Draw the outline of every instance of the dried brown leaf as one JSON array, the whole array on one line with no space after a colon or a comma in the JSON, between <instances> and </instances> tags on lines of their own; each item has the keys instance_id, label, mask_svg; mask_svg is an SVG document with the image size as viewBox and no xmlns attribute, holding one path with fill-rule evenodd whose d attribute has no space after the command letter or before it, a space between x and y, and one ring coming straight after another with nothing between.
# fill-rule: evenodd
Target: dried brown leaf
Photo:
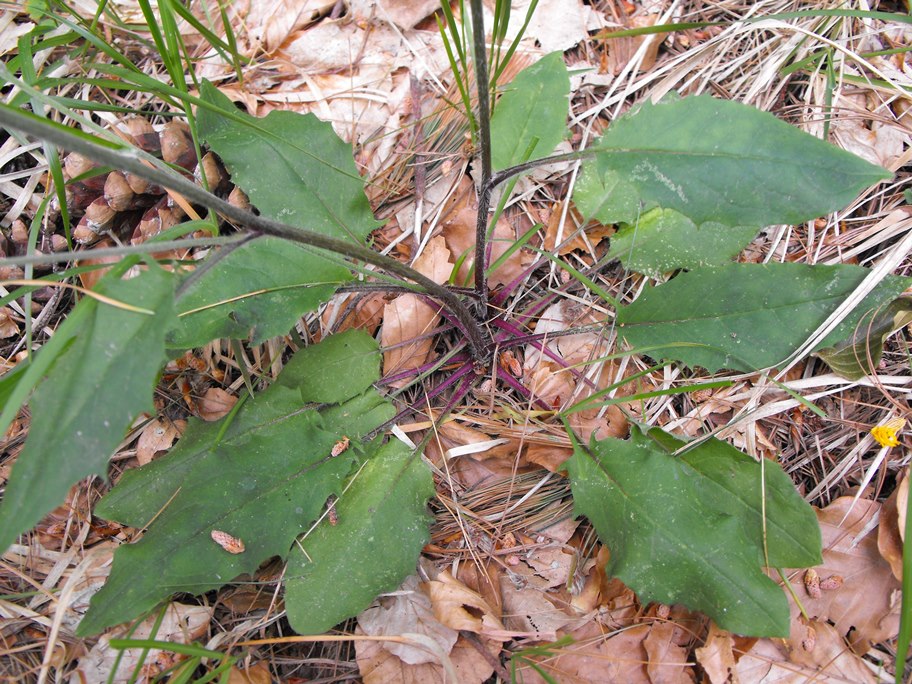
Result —
<instances>
[{"instance_id":1,"label":"dried brown leaf","mask_svg":"<svg viewBox=\"0 0 912 684\"><path fill-rule=\"evenodd\" d=\"M688 662L687 649L676 642L676 625L672 622L659 622L653 624L643 643L648 659L646 667L650 679L653 684L693 684L694 678L692 664Z\"/></svg>"},{"instance_id":2,"label":"dried brown leaf","mask_svg":"<svg viewBox=\"0 0 912 684\"><path fill-rule=\"evenodd\" d=\"M583 218L575 207L571 207L564 223L563 232L560 234L561 221L563 214L563 202L558 202L554 206L548 219L543 246L544 251L553 253L560 237L561 246L556 253L561 256L577 250L588 253L602 241L616 232L616 227L598 224L580 231L573 227L582 222Z\"/></svg>"},{"instance_id":3,"label":"dried brown leaf","mask_svg":"<svg viewBox=\"0 0 912 684\"><path fill-rule=\"evenodd\" d=\"M588 622L591 617L566 613L559 606L567 606L567 600L559 600L556 594L549 593L548 581L533 573L528 567L518 566L517 571L501 577L501 593L504 605L504 621L509 630L535 634L541 639L552 641L557 639L557 631L566 627L578 626L582 617Z\"/></svg>"},{"instance_id":4,"label":"dried brown leaf","mask_svg":"<svg viewBox=\"0 0 912 684\"><path fill-rule=\"evenodd\" d=\"M237 396L231 394L220 388L214 387L208 389L198 403L199 416L202 420L210 422L218 420L227 415L238 400Z\"/></svg>"},{"instance_id":5,"label":"dried brown leaf","mask_svg":"<svg viewBox=\"0 0 912 684\"><path fill-rule=\"evenodd\" d=\"M259 662L247 668L232 667L229 673L228 684L270 684L274 681L270 673L268 664L265 662Z\"/></svg>"},{"instance_id":6,"label":"dried brown leaf","mask_svg":"<svg viewBox=\"0 0 912 684\"><path fill-rule=\"evenodd\" d=\"M19 335L19 328L12 316L8 307L3 307L0 311L0 339L7 339Z\"/></svg>"},{"instance_id":7,"label":"dried brown leaf","mask_svg":"<svg viewBox=\"0 0 912 684\"><path fill-rule=\"evenodd\" d=\"M377 18L391 22L401 29L406 30L413 28L440 7L438 0L352 0L350 4L352 15L356 20L365 21L371 21Z\"/></svg>"},{"instance_id":8,"label":"dried brown leaf","mask_svg":"<svg viewBox=\"0 0 912 684\"><path fill-rule=\"evenodd\" d=\"M813 621L808 625L801 625L801 639L806 645L762 639L738 659L736 673L741 682L755 684L804 684L808 681L837 684L865 684L877 681L858 655L852 652L836 628L824 621ZM813 644L808 640L808 628L813 630Z\"/></svg>"},{"instance_id":9,"label":"dried brown leaf","mask_svg":"<svg viewBox=\"0 0 912 684\"><path fill-rule=\"evenodd\" d=\"M464 284L469 277L469 273L474 261L477 202L475 191L470 180L465 176L461 181L447 208L444 219L441 223L443 236L454 258L466 255L457 276L457 284ZM513 245L518 237L510 222L504 215L500 217L489 240L490 248L488 263L493 264ZM516 250L499 267L490 273L488 281L492 287L512 282L521 276L525 267L523 250Z\"/></svg>"},{"instance_id":10,"label":"dried brown leaf","mask_svg":"<svg viewBox=\"0 0 912 684\"><path fill-rule=\"evenodd\" d=\"M595 681L604 684L651 684L646 668L647 656L643 643L652 626L645 624L621 631L611 636L602 634L598 623L591 622L570 634L577 642L562 649L558 655L534 659L540 668L562 684L590 684ZM544 684L544 679L529 666L518 668L518 680L526 684Z\"/></svg>"},{"instance_id":11,"label":"dried brown leaf","mask_svg":"<svg viewBox=\"0 0 912 684\"><path fill-rule=\"evenodd\" d=\"M718 628L715 624L711 623L709 632L703 645L695 650L696 659L703 669L709 679L710 684L733 684L736 680L736 660L733 652L734 642L732 634Z\"/></svg>"},{"instance_id":12,"label":"dried brown leaf","mask_svg":"<svg viewBox=\"0 0 912 684\"><path fill-rule=\"evenodd\" d=\"M823 539L823 564L814 569L822 581L837 575L843 578L842 586L826 591L821 590L818 598L811 596L803 586L796 586L797 593L808 615L815 620L832 622L839 634L847 639L856 654L865 654L872 644L893 638L898 632L900 583L894 577L888 562L881 557L877 545L877 536L873 530L865 531L866 526L881 509L880 503L864 500L857 501L852 509L853 497L841 497L822 510L817 511ZM800 612L792 600L792 628L791 644L798 649L804 636L798 628Z\"/></svg>"},{"instance_id":13,"label":"dried brown leaf","mask_svg":"<svg viewBox=\"0 0 912 684\"><path fill-rule=\"evenodd\" d=\"M110 638L121 635L117 629L110 634L104 634L88 653L80 659L78 667L71 676L71 681L77 681L83 684L101 684L112 681L121 684L132 680L141 656L145 656L145 664L141 670L141 681L150 681L173 664L170 654L164 651L150 650L147 655L140 649L111 649ZM164 617L154 636L156 640L185 644L204 637L214 610L210 607L171 603L165 612ZM129 636L134 639L144 639L151 638L158 614L157 613L142 622ZM114 667L119 658L119 662L115 672Z\"/></svg>"},{"instance_id":14,"label":"dried brown leaf","mask_svg":"<svg viewBox=\"0 0 912 684\"><path fill-rule=\"evenodd\" d=\"M440 318L435 308L416 295L404 293L384 307L381 335L381 345L387 348L384 354L384 372L388 374L420 367L429 357L435 341L426 335L437 325ZM426 249L414 264L414 268L437 283L445 283L452 270L449 251L440 237L429 241Z\"/></svg>"},{"instance_id":15,"label":"dried brown leaf","mask_svg":"<svg viewBox=\"0 0 912 684\"><path fill-rule=\"evenodd\" d=\"M418 665L408 665L384 648L383 643L372 641L356 641L355 645L357 662L364 684L452 684L441 665L434 663L425 663ZM493 673L493 668L480 652L463 637L459 637L449 655L450 660L456 672L459 684L483 684ZM495 642L486 643L492 658L497 658L501 645ZM361 633L359 628L355 634Z\"/></svg>"},{"instance_id":16,"label":"dried brown leaf","mask_svg":"<svg viewBox=\"0 0 912 684\"><path fill-rule=\"evenodd\" d=\"M878 530L878 549L881 555L889 564L895 578L900 581L902 577L902 560L908 495L909 469L907 468L903 479L883 505Z\"/></svg>"},{"instance_id":17,"label":"dried brown leaf","mask_svg":"<svg viewBox=\"0 0 912 684\"><path fill-rule=\"evenodd\" d=\"M184 420L175 421L159 418L155 418L144 427L137 441L136 456L140 465L144 465L152 461L156 455L169 449L182 433L186 424Z\"/></svg>"},{"instance_id":18,"label":"dried brown leaf","mask_svg":"<svg viewBox=\"0 0 912 684\"><path fill-rule=\"evenodd\" d=\"M499 634L505 630L498 616L498 611L491 607L483 597L452 576L448 571L442 571L435 580L427 583L426 590L433 606L434 614L440 622L455 630L465 630L481 635Z\"/></svg>"},{"instance_id":19,"label":"dried brown leaf","mask_svg":"<svg viewBox=\"0 0 912 684\"><path fill-rule=\"evenodd\" d=\"M363 633L372 636L397 635L407 633L424 635L438 644L443 653L449 653L457 641L458 632L438 620L434 613L431 600L425 592L421 590L417 576L408 577L395 594L379 598L358 616L358 623ZM427 650L408 643L383 642L381 648L396 656L404 665L417 665L425 663L438 663L437 658Z\"/></svg>"}]
</instances>

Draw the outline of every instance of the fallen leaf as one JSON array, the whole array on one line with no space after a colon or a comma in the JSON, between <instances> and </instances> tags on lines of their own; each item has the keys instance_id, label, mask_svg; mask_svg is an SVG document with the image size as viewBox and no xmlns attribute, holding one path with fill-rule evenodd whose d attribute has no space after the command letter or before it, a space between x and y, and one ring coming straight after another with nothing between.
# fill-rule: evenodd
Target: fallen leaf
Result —
<instances>
[{"instance_id":1,"label":"fallen leaf","mask_svg":"<svg viewBox=\"0 0 912 684\"><path fill-rule=\"evenodd\" d=\"M571 207L563 223L563 231L559 231L564 214L562 202L558 202L554 206L548 219L542 247L544 251L554 253L559 239L561 247L555 251L560 257L577 250L585 253L589 253L606 238L614 234L617 229L613 226L598 224L582 229L574 228L582 223L583 217L575 207Z\"/></svg>"},{"instance_id":2,"label":"fallen leaf","mask_svg":"<svg viewBox=\"0 0 912 684\"><path fill-rule=\"evenodd\" d=\"M470 589L446 571L439 573L436 580L426 583L426 590L431 601L435 615L440 622L454 630L464 630L481 635L489 635L505 631L505 629L496 612L478 593Z\"/></svg>"},{"instance_id":3,"label":"fallen leaf","mask_svg":"<svg viewBox=\"0 0 912 684\"><path fill-rule=\"evenodd\" d=\"M360 21L371 21L378 18L382 20L391 22L403 30L410 30L440 7L438 0L351 0L350 5L351 12L354 19Z\"/></svg>"},{"instance_id":4,"label":"fallen leaf","mask_svg":"<svg viewBox=\"0 0 912 684\"><path fill-rule=\"evenodd\" d=\"M676 625L672 622L658 622L653 624L643 643L647 656L646 669L652 684L693 684L694 678L692 664L687 661L688 650L675 641Z\"/></svg>"},{"instance_id":5,"label":"fallen leaf","mask_svg":"<svg viewBox=\"0 0 912 684\"><path fill-rule=\"evenodd\" d=\"M464 177L460 182L447 207L441 224L443 236L450 251L455 258L466 255L457 274L456 285L462 285L468 281L470 270L474 263L474 249L476 242L476 227L477 197L473 186L468 177ZM488 264L493 264L511 248L517 238L516 232L508 219L503 214L498 221L489 240L490 249ZM504 262L490 273L488 280L490 286L494 287L511 283L523 274L525 267L523 250L516 250Z\"/></svg>"},{"instance_id":6,"label":"fallen leaf","mask_svg":"<svg viewBox=\"0 0 912 684\"><path fill-rule=\"evenodd\" d=\"M363 330L373 335L382 323L382 315L385 304L385 296L378 293L371 293L359 296L345 293L339 293L333 297L325 307L321 316L321 322L324 329L339 333L351 329L358 329Z\"/></svg>"},{"instance_id":7,"label":"fallen leaf","mask_svg":"<svg viewBox=\"0 0 912 684\"><path fill-rule=\"evenodd\" d=\"M384 307L381 335L381 345L385 348L383 368L386 375L419 367L428 360L435 341L427 334L436 327L440 317L436 309L416 294L402 294ZM413 265L416 270L437 283L445 283L452 270L449 251L442 238L433 238ZM400 387L409 381L403 380L392 385Z\"/></svg>"},{"instance_id":8,"label":"fallen leaf","mask_svg":"<svg viewBox=\"0 0 912 684\"><path fill-rule=\"evenodd\" d=\"M208 422L212 422L220 419L229 413L239 398L220 388L213 387L208 389L198 403L198 414L201 419Z\"/></svg>"},{"instance_id":9,"label":"fallen leaf","mask_svg":"<svg viewBox=\"0 0 912 684\"><path fill-rule=\"evenodd\" d=\"M897 580L901 581L902 575L902 562L908 493L909 469L907 468L903 479L883 505L878 528L878 549L882 557L889 563L894 576Z\"/></svg>"},{"instance_id":10,"label":"fallen leaf","mask_svg":"<svg viewBox=\"0 0 912 684\"><path fill-rule=\"evenodd\" d=\"M813 648L809 650L779 640L761 639L737 660L736 673L741 682L756 684L805 684L810 681L823 684L830 682L834 684L866 684L878 681L856 653L848 647L836 628L825 622L814 621L804 627L803 641L807 628L813 629L815 634Z\"/></svg>"},{"instance_id":11,"label":"fallen leaf","mask_svg":"<svg viewBox=\"0 0 912 684\"><path fill-rule=\"evenodd\" d=\"M853 504L853 497L836 498L827 508L817 511L823 542L823 564L814 568L822 583L836 575L844 579L840 587L829 590L821 589L819 598L811 597L801 582L792 582L808 615L816 621L831 621L839 635L846 638L855 653L862 655L870 649L871 644L888 640L897 635L899 622L899 600L900 584L893 575L889 563L881 557L877 545L877 536L874 530L865 530L871 519L882 510L879 503L861 499ZM789 596L792 618L791 645L797 649L803 636L798 628L800 611Z\"/></svg>"},{"instance_id":12,"label":"fallen leaf","mask_svg":"<svg viewBox=\"0 0 912 684\"><path fill-rule=\"evenodd\" d=\"M533 569L536 574L546 580L548 588L567 585L574 562L574 555L567 544L579 525L579 521L572 518L565 519L545 529L537 536L536 541L545 543L545 545L531 549L522 556L522 560Z\"/></svg>"},{"instance_id":13,"label":"fallen leaf","mask_svg":"<svg viewBox=\"0 0 912 684\"><path fill-rule=\"evenodd\" d=\"M139 465L145 465L152 461L157 454L167 451L179 437L186 425L186 421L172 421L155 418L144 427L137 441L136 454Z\"/></svg>"},{"instance_id":14,"label":"fallen leaf","mask_svg":"<svg viewBox=\"0 0 912 684\"><path fill-rule=\"evenodd\" d=\"M616 76L625 69L644 43L649 42L641 59L637 65L637 73L643 73L650 70L655 63L659 48L664 40L664 35L646 35L620 37L611 41L608 46L608 54L606 70ZM658 14L648 14L631 17L625 28L633 29L640 28L646 28L654 25L659 16Z\"/></svg>"},{"instance_id":15,"label":"fallen leaf","mask_svg":"<svg viewBox=\"0 0 912 684\"><path fill-rule=\"evenodd\" d=\"M450 627L441 623L435 615L430 598L420 589L418 577L413 575L406 579L398 590L391 595L378 598L373 604L358 616L358 623L363 633L372 636L397 635L407 633L424 635L438 644L443 653L449 653L457 641L458 632ZM407 643L381 642L381 648L394 656L406 665L419 665L425 663L438 663L438 659L426 649Z\"/></svg>"},{"instance_id":16,"label":"fallen leaf","mask_svg":"<svg viewBox=\"0 0 912 684\"><path fill-rule=\"evenodd\" d=\"M536 664L550 676L562 684L590 684L595 681L601 684L652 684L646 669L647 655L643 642L652 628L645 624L620 631L611 636L600 633L601 626L591 620L587 625L571 633L576 643L561 649L557 655L533 658ZM544 678L526 664L517 668L517 680L527 684L544 684Z\"/></svg>"},{"instance_id":17,"label":"fallen leaf","mask_svg":"<svg viewBox=\"0 0 912 684\"><path fill-rule=\"evenodd\" d=\"M11 315L11 312L8 307L3 307L0 311L0 339L7 339L19 334L19 327Z\"/></svg>"},{"instance_id":18,"label":"fallen leaf","mask_svg":"<svg viewBox=\"0 0 912 684\"><path fill-rule=\"evenodd\" d=\"M586 622L591 621L591 617L584 615L570 615L555 604L566 605L566 601L559 601L556 596L551 600L546 580L536 575L526 568L525 573L515 572L501 576L501 594L503 598L503 619L507 628L513 631L537 634L539 639L556 641L558 630L579 626L581 619Z\"/></svg>"},{"instance_id":19,"label":"fallen leaf","mask_svg":"<svg viewBox=\"0 0 912 684\"><path fill-rule=\"evenodd\" d=\"M695 649L696 659L706 674L711 684L731 684L735 682L736 660L733 652L734 644L734 639L731 633L720 629L712 622L703 646Z\"/></svg>"},{"instance_id":20,"label":"fallen leaf","mask_svg":"<svg viewBox=\"0 0 912 684\"><path fill-rule=\"evenodd\" d=\"M242 669L236 666L231 668L229 672L228 684L270 684L274 681L270 673L267 663L263 662L259 662L247 668Z\"/></svg>"},{"instance_id":21,"label":"fallen leaf","mask_svg":"<svg viewBox=\"0 0 912 684\"><path fill-rule=\"evenodd\" d=\"M452 680L446 676L442 666L435 663L426 663L418 665L408 665L384 648L380 641L355 641L356 658L364 684L453 684ZM493 673L493 668L483 656L463 637L459 637L449 655L449 659L455 670L459 684L481 684L489 679ZM501 645L492 646L489 642L486 645L492 658L497 659ZM356 634L362 633L360 629L356 629Z\"/></svg>"},{"instance_id":22,"label":"fallen leaf","mask_svg":"<svg viewBox=\"0 0 912 684\"><path fill-rule=\"evenodd\" d=\"M77 668L70 676L70 684L100 684L111 682L118 684L134 681L140 659L145 654L141 648L121 650L110 648L110 639L127 635L126 629L119 628L102 636L87 654L80 658ZM152 631L158 617L158 613L144 620L135 630L129 633L129 638L137 640L153 638L160 641L168 641L178 644L186 644L205 637L214 608L171 603L166 610L161 623L156 632ZM148 651L141 669L140 681L151 681L173 664L173 653L153 649Z\"/></svg>"}]
</instances>

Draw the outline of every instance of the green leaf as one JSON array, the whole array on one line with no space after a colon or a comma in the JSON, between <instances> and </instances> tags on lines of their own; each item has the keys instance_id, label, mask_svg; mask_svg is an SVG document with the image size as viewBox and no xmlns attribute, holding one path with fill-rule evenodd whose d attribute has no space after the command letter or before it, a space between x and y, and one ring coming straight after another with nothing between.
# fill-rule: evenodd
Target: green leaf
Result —
<instances>
[{"instance_id":1,"label":"green leaf","mask_svg":"<svg viewBox=\"0 0 912 684\"><path fill-rule=\"evenodd\" d=\"M380 377L380 356L376 343L372 337L362 331L351 330L329 336L319 344L303 348L294 355L286 364L277 380L278 384L299 390L304 401L317 402L341 402L366 390Z\"/></svg>"},{"instance_id":2,"label":"green leaf","mask_svg":"<svg viewBox=\"0 0 912 684\"><path fill-rule=\"evenodd\" d=\"M261 214L290 225L361 243L370 231L380 225L374 218L364 191L364 184L355 166L350 145L338 138L329 123L320 121L312 114L302 115L287 111L272 111L264 118L258 119L242 113L209 82L204 81L200 91L202 99L230 113L231 117L219 115L201 107L197 116L200 135L220 157L232 175L232 180L244 190ZM247 124L236 121L240 116Z\"/></svg>"},{"instance_id":3,"label":"green leaf","mask_svg":"<svg viewBox=\"0 0 912 684\"><path fill-rule=\"evenodd\" d=\"M426 465L399 441L391 441L370 459L335 505L339 522L334 526L324 519L313 532L292 549L286 572L286 608L292 628L299 634L320 634L365 609L378 594L394 590L414 569L420 551L428 541L431 518L425 504L434 493L433 481ZM344 582L344 591L333 590L340 582Z\"/></svg>"},{"instance_id":4,"label":"green leaf","mask_svg":"<svg viewBox=\"0 0 912 684\"><path fill-rule=\"evenodd\" d=\"M78 628L84 636L140 615L174 592L200 593L223 585L242 573L251 573L267 558L286 554L295 537L307 529L320 514L329 495L339 493L359 448L354 446L334 458L330 455L335 443L346 436L353 442L394 415L393 407L372 390L320 410L308 407L300 390L278 383L218 423L191 422L185 435L168 456L126 473L117 487L96 506L96 514L137 527L150 526L138 542L118 548L111 575L102 590L93 597L89 611ZM245 543L244 553L230 554L211 539L213 530L227 533ZM328 385L325 396L339 398L338 389ZM375 374L361 377L363 387L377 379Z\"/></svg>"},{"instance_id":5,"label":"green leaf","mask_svg":"<svg viewBox=\"0 0 912 684\"><path fill-rule=\"evenodd\" d=\"M656 207L656 203L639 199L635 186L624 179L621 174L610 170L601 171L596 164L591 162L583 165L574 190L573 199L576 206L586 220L594 219L605 225L617 223L635 223L642 214Z\"/></svg>"},{"instance_id":6,"label":"green leaf","mask_svg":"<svg viewBox=\"0 0 912 684\"><path fill-rule=\"evenodd\" d=\"M882 356L884 342L891 334L912 322L912 298L900 297L881 309L866 313L860 320L849 337L828 348L819 350L817 354L833 371L850 380L856 380L874 372Z\"/></svg>"},{"instance_id":7,"label":"green leaf","mask_svg":"<svg viewBox=\"0 0 912 684\"><path fill-rule=\"evenodd\" d=\"M687 269L724 264L738 254L757 235L758 227L731 227L711 221L698 225L676 211L665 209L656 209L645 214L633 225L625 225L612 237L608 257L619 259L626 268L655 277L677 269Z\"/></svg>"},{"instance_id":8,"label":"green leaf","mask_svg":"<svg viewBox=\"0 0 912 684\"><path fill-rule=\"evenodd\" d=\"M713 373L720 368L749 371L775 366L796 350L808 337L845 299L870 272L865 268L845 265L813 266L792 263L736 264L700 269L679 275L667 283L644 291L638 299L617 312L621 333L630 345L658 359L673 359L690 366L701 366ZM861 316L898 296L911 283L912 279L888 276L874 290L817 348L829 346L851 334Z\"/></svg>"},{"instance_id":9,"label":"green leaf","mask_svg":"<svg viewBox=\"0 0 912 684\"><path fill-rule=\"evenodd\" d=\"M802 222L840 208L852 201L861 189L891 176L886 170L828 144L750 106L705 96L666 99L657 104L647 102L613 123L594 147L601 152L593 163L611 193L610 172L620 174L634 189L645 210L655 205L677 210L698 224L710 221L736 226ZM589 208L607 203L603 197L586 197L581 203ZM588 184L590 190L599 188L597 183Z\"/></svg>"},{"instance_id":10,"label":"green leaf","mask_svg":"<svg viewBox=\"0 0 912 684\"><path fill-rule=\"evenodd\" d=\"M679 603L706 613L724 630L755 636L789 636L789 607L782 589L761 571L764 561L763 498L765 494L765 529L769 564L774 567L805 567L821 563L821 537L813 510L796 492L792 483L778 465L767 460L762 465L725 443L713 438L675 457L672 452L686 444L655 428L645 432L635 425L628 440L609 439L591 442L588 450L577 443L572 458L567 461L576 514L587 516L612 554L606 570L636 591L641 602Z\"/></svg>"},{"instance_id":11,"label":"green leaf","mask_svg":"<svg viewBox=\"0 0 912 684\"><path fill-rule=\"evenodd\" d=\"M253 344L258 344L271 337L286 334L302 314L313 310L332 295L338 286L351 279L350 271L301 245L273 237L261 237L238 247L197 279L191 273L192 283L178 298L180 324L169 335L169 345L176 348L191 348L201 346L216 338L251 338Z\"/></svg>"},{"instance_id":12,"label":"green leaf","mask_svg":"<svg viewBox=\"0 0 912 684\"><path fill-rule=\"evenodd\" d=\"M492 163L494 170L501 170L522 162L549 155L566 136L570 86L568 73L560 51L548 55L519 73L508 86L496 106L491 119Z\"/></svg>"},{"instance_id":13,"label":"green leaf","mask_svg":"<svg viewBox=\"0 0 912 684\"><path fill-rule=\"evenodd\" d=\"M154 315L132 312L87 298L78 304L72 316L54 334L70 344L59 355L33 394L30 404L32 418L27 441L13 468L0 511L0 550L7 548L19 534L34 526L42 516L63 501L70 487L84 477L92 475L106 476L108 460L136 416L152 407L152 391L159 371L165 360L164 333L174 323L173 298L173 275L154 265L150 265L138 277L127 280L107 276L95 287L98 293L135 306L154 311Z\"/></svg>"}]
</instances>

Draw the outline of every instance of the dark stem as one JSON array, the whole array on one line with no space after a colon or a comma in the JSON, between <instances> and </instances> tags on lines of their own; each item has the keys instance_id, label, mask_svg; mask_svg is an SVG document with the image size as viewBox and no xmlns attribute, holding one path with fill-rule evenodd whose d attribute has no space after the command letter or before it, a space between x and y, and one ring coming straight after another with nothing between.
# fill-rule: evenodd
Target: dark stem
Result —
<instances>
[{"instance_id":1,"label":"dark stem","mask_svg":"<svg viewBox=\"0 0 912 684\"><path fill-rule=\"evenodd\" d=\"M502 170L491 176L488 181L489 198L494 188L512 177L541 166L568 161L574 161L593 157L600 152L606 153L611 150L600 150L596 148L587 148L587 149L546 157L522 163Z\"/></svg>"},{"instance_id":2,"label":"dark stem","mask_svg":"<svg viewBox=\"0 0 912 684\"><path fill-rule=\"evenodd\" d=\"M335 253L371 264L419 285L445 306L464 327L476 362L485 366L490 359L492 345L489 334L480 325L464 302L444 287L398 261L382 255L362 245L291 226L239 209L173 172L146 165L142 159L157 161L133 148L123 148L121 144L99 139L96 143L87 140L85 134L78 135L57 124L53 124L38 116L3 105L0 109L0 124L47 141L61 148L75 151L105 165L129 171L140 177L178 192L191 201L216 212L254 231Z\"/></svg>"},{"instance_id":3,"label":"dark stem","mask_svg":"<svg viewBox=\"0 0 912 684\"><path fill-rule=\"evenodd\" d=\"M478 137L481 168L476 224L476 239L474 263L475 290L479 298L479 305L482 312L486 310L488 293L486 272L488 212L493 188L490 184L492 173L490 128L490 92L483 17L482 0L471 0L472 32L478 106L479 133Z\"/></svg>"}]
</instances>

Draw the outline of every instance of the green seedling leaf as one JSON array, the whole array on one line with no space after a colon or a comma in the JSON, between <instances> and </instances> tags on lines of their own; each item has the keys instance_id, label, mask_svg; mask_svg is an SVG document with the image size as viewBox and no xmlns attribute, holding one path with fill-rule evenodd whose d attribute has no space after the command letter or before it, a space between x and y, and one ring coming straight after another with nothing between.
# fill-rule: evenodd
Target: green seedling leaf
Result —
<instances>
[{"instance_id":1,"label":"green seedling leaf","mask_svg":"<svg viewBox=\"0 0 912 684\"><path fill-rule=\"evenodd\" d=\"M174 324L173 297L174 277L169 273L151 264L137 277L124 281L112 275L101 280L95 289L98 293L143 309L154 311L154 315L131 312L89 298L83 299L55 335L70 344L57 357L30 399L31 421L28 439L13 468L0 511L0 549L5 550L19 534L34 526L46 513L63 501L71 485L90 475L106 476L108 460L136 416L152 408L152 392L159 370L166 360L164 341L165 331Z\"/></svg>"},{"instance_id":2,"label":"green seedling leaf","mask_svg":"<svg viewBox=\"0 0 912 684\"><path fill-rule=\"evenodd\" d=\"M757 235L758 227L730 227L719 223L709 222L698 225L678 212L666 209L656 209L645 214L633 225L624 225L612 236L608 258L618 258L625 268L655 277L679 269L690 269L724 264L738 254Z\"/></svg>"},{"instance_id":3,"label":"green seedling leaf","mask_svg":"<svg viewBox=\"0 0 912 684\"><path fill-rule=\"evenodd\" d=\"M654 205L679 211L699 225L710 220L733 226L799 223L845 206L865 187L890 177L889 172L798 130L769 114L745 105L704 96L683 98L669 97L656 104L646 102L631 113L614 121L594 147L601 152L593 162L609 193L614 191L610 172L620 174L635 190L637 199L650 209ZM586 197L581 203L590 210L608 202L604 197ZM587 192L598 188L598 184L589 182Z\"/></svg>"},{"instance_id":4,"label":"green seedling leaf","mask_svg":"<svg viewBox=\"0 0 912 684\"><path fill-rule=\"evenodd\" d=\"M491 119L492 163L494 170L501 170L528 160L548 156L567 134L568 99L570 87L569 77L561 53L555 51L519 73L508 86L496 106Z\"/></svg>"},{"instance_id":5,"label":"green seedling leaf","mask_svg":"<svg viewBox=\"0 0 912 684\"><path fill-rule=\"evenodd\" d=\"M430 519L425 503L434 494L433 481L426 465L402 443L394 440L380 449L354 478L351 485L334 505L337 517L335 526L325 519L292 549L286 572L286 608L292 628L299 634L320 634L365 609L378 594L394 590L414 569L419 553L428 540ZM327 589L344 582L344 592Z\"/></svg>"},{"instance_id":6,"label":"green seedling leaf","mask_svg":"<svg viewBox=\"0 0 912 684\"><path fill-rule=\"evenodd\" d=\"M338 286L352 278L347 269L298 244L272 237L260 237L238 247L198 278L191 275L192 283L178 298L180 323L169 335L169 345L180 349L199 347L216 338L251 338L253 344L258 344L271 337L286 334L302 314L313 310L332 295Z\"/></svg>"},{"instance_id":7,"label":"green seedling leaf","mask_svg":"<svg viewBox=\"0 0 912 684\"><path fill-rule=\"evenodd\" d=\"M705 268L681 274L667 283L644 291L638 299L617 313L621 333L633 348L642 348L653 358L677 360L691 367L700 366L714 373L719 367L748 372L770 367L785 361L870 273L866 268L846 265L814 266L791 263L754 264L735 263L719 267ZM912 279L888 275L842 323L821 342L820 349L850 336L862 315L892 300L912 283Z\"/></svg>"},{"instance_id":8,"label":"green seedling leaf","mask_svg":"<svg viewBox=\"0 0 912 684\"><path fill-rule=\"evenodd\" d=\"M220 157L232 175L232 180L244 190L261 214L290 225L361 243L370 231L380 225L374 218L352 155L351 147L335 134L330 123L321 121L311 114L302 115L287 111L273 111L261 120L244 114L211 83L204 81L200 90L201 98L230 114L223 116L201 107L197 116L200 135Z\"/></svg>"},{"instance_id":9,"label":"green seedling leaf","mask_svg":"<svg viewBox=\"0 0 912 684\"><path fill-rule=\"evenodd\" d=\"M317 520L330 494L339 494L361 447L352 446L333 455L335 445L346 437L353 442L394 415L394 408L371 389L341 403L317 408L307 403L299 390L277 383L217 424L192 421L184 436L168 456L126 473L119 485L96 506L95 514L136 527L149 527L138 542L118 548L109 580L94 597L78 633L90 635L139 615L175 592L201 593L227 583L240 574L253 572L261 562L275 555L284 556L295 538ZM366 387L378 377L368 369L359 384ZM243 547L216 539L214 532L240 542ZM329 385L326 395L339 399L342 393ZM350 340L364 334L348 335Z\"/></svg>"},{"instance_id":10,"label":"green seedling leaf","mask_svg":"<svg viewBox=\"0 0 912 684\"><path fill-rule=\"evenodd\" d=\"M856 380L873 373L881 359L885 340L892 334L912 322L912 298L900 297L881 309L867 313L861 318L850 337L830 347L820 350L816 353L833 371L850 380Z\"/></svg>"},{"instance_id":11,"label":"green seedling leaf","mask_svg":"<svg viewBox=\"0 0 912 684\"><path fill-rule=\"evenodd\" d=\"M762 465L720 440L709 440L677 456L672 453L686 444L657 429L645 431L634 425L629 440L593 440L587 448L575 443L574 455L567 461L576 513L588 517L612 555L605 570L637 592L641 602L679 603L708 614L721 628L744 635L786 637L789 633L789 606L783 590L764 573L764 527L769 565L776 567L806 567L821 563L821 536L813 510L796 492L792 483L778 465L767 460Z\"/></svg>"}]
</instances>

